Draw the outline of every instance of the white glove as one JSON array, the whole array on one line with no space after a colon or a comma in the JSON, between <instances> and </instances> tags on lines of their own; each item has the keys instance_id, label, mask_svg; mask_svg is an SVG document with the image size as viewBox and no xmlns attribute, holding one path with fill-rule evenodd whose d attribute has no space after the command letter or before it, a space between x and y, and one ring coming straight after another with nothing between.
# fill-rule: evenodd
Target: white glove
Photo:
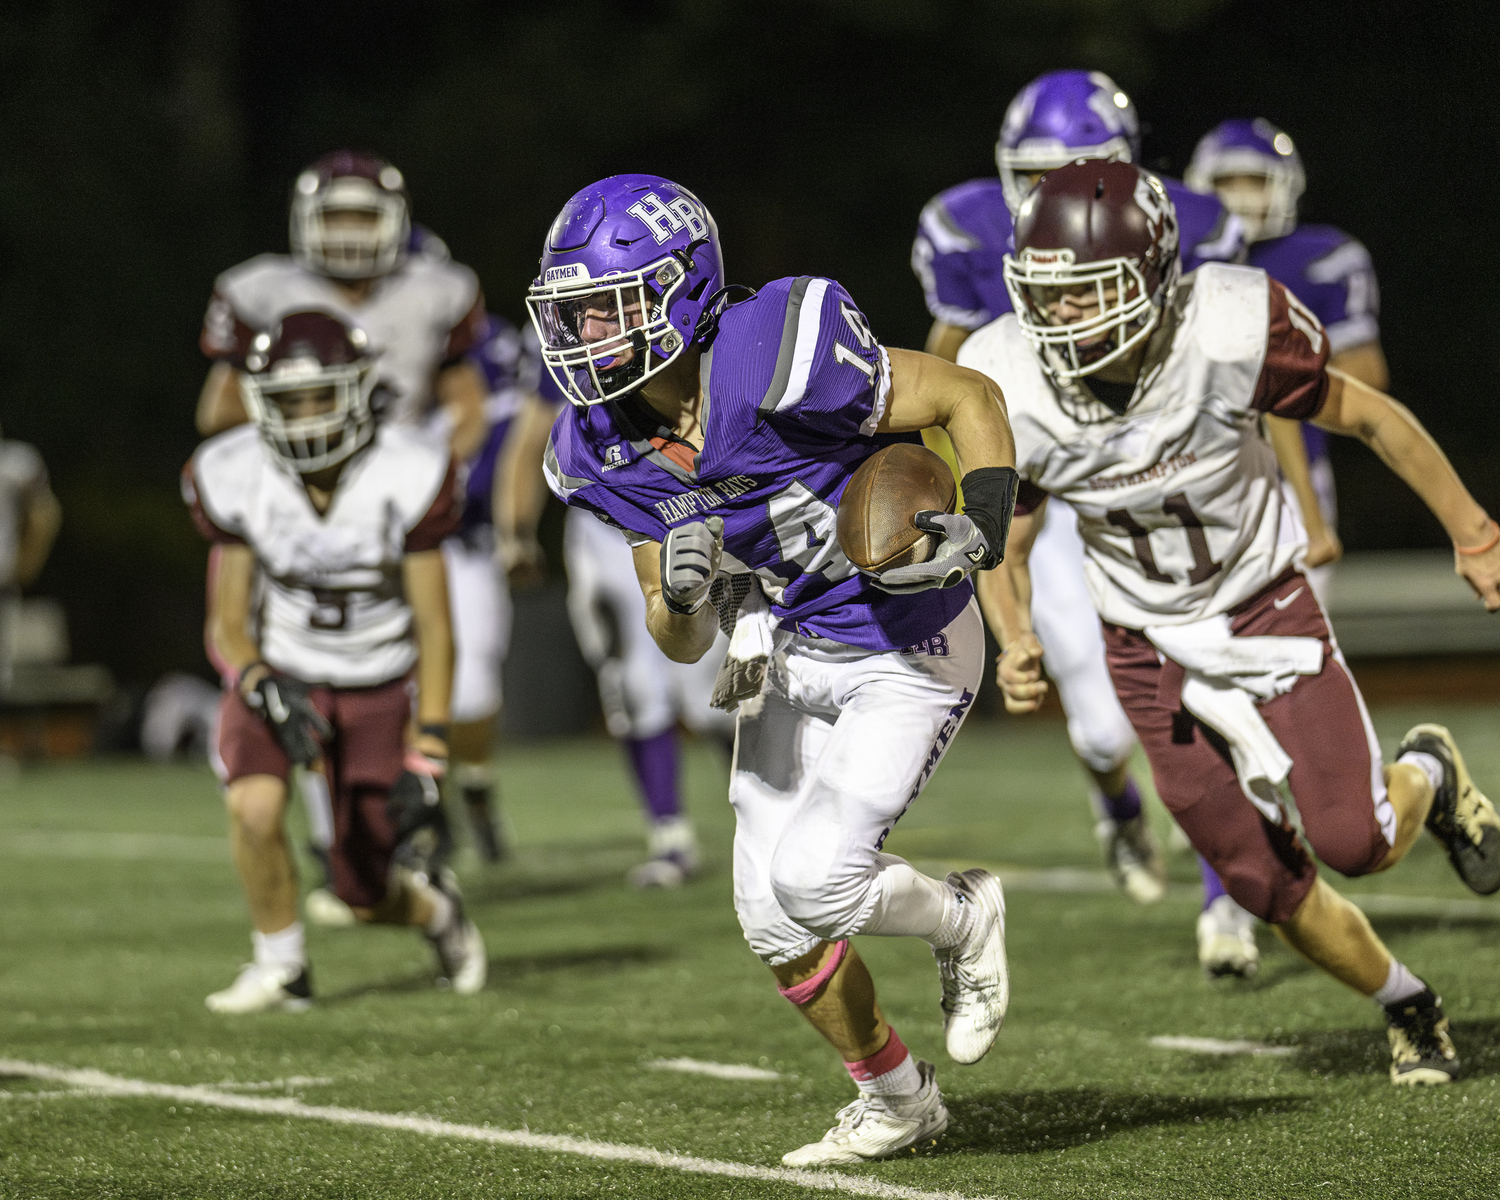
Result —
<instances>
[{"instance_id":1,"label":"white glove","mask_svg":"<svg viewBox=\"0 0 1500 1200\"><path fill-rule=\"evenodd\" d=\"M719 570L723 548L723 520L715 515L702 522L695 522L671 529L662 545L660 561L663 598L669 611L682 615L695 614L707 600L712 583Z\"/></svg>"}]
</instances>

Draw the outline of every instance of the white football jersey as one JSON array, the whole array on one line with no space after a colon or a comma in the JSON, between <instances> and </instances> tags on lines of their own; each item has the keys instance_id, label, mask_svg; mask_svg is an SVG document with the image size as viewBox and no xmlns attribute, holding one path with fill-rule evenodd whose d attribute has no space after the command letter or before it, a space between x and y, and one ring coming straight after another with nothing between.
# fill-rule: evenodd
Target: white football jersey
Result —
<instances>
[{"instance_id":1,"label":"white football jersey","mask_svg":"<svg viewBox=\"0 0 1500 1200\"><path fill-rule=\"evenodd\" d=\"M415 431L397 426L381 426L372 444L347 464L326 514L316 512L301 480L265 444L254 426L241 426L214 437L199 448L184 475L184 493L203 532L217 542L249 544L265 577L259 617L261 655L268 664L304 681L343 687L373 686L403 676L417 660L411 615L403 590L402 561L408 553L435 549L456 527L461 501L448 450Z\"/></svg>"},{"instance_id":2,"label":"white football jersey","mask_svg":"<svg viewBox=\"0 0 1500 1200\"><path fill-rule=\"evenodd\" d=\"M17 586L16 572L21 530L32 500L48 487L48 475L40 455L30 444L10 440L0 440L0 592Z\"/></svg>"},{"instance_id":3,"label":"white football jersey","mask_svg":"<svg viewBox=\"0 0 1500 1200\"><path fill-rule=\"evenodd\" d=\"M1314 416L1326 392L1327 339L1316 318L1279 284L1257 269L1210 263L1183 277L1166 320L1176 326L1163 360L1149 363L1123 416L1076 388L1063 390L1046 377L1012 313L972 334L959 351L958 362L988 374L1003 390L1016 440L1024 512L1037 490L1063 498L1077 511L1090 593L1103 620L1129 628L1182 623L1225 612L1269 585L1297 559L1307 540L1293 505L1284 493L1274 452L1259 430L1262 412L1304 419Z\"/></svg>"},{"instance_id":4,"label":"white football jersey","mask_svg":"<svg viewBox=\"0 0 1500 1200\"><path fill-rule=\"evenodd\" d=\"M200 345L208 357L241 362L255 333L269 330L287 313L311 309L328 312L364 330L377 360L378 379L395 392L393 418L404 423L422 422L432 405L431 383L440 365L470 348L483 332L484 310L476 274L466 266L424 254L411 254L401 267L377 280L367 301L351 306L333 281L307 269L287 255L262 254L219 275L206 315Z\"/></svg>"}]
</instances>

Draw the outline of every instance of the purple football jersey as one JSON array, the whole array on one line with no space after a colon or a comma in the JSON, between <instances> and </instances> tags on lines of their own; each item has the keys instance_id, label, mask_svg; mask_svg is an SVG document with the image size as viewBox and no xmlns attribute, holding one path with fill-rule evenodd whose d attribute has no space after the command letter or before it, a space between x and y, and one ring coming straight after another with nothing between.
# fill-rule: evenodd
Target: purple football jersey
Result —
<instances>
[{"instance_id":1,"label":"purple football jersey","mask_svg":"<svg viewBox=\"0 0 1500 1200\"><path fill-rule=\"evenodd\" d=\"M901 596L883 593L844 556L836 537L836 506L853 471L876 450L898 441L919 442L918 434L876 434L889 392L889 361L859 310L839 283L815 276L777 280L726 311L702 359L704 445L691 470L661 451L666 433L648 406L636 399L565 410L554 426L544 465L550 487L567 504L584 506L638 539L662 541L670 528L716 515L724 518L725 572L756 571L782 627L875 651L902 649L940 632L970 601L971 584Z\"/></svg>"},{"instance_id":2,"label":"purple football jersey","mask_svg":"<svg viewBox=\"0 0 1500 1200\"><path fill-rule=\"evenodd\" d=\"M1282 237L1255 242L1249 249L1249 264L1262 269L1288 289L1316 315L1326 329L1331 353L1378 341L1378 285L1368 251L1360 242L1335 227L1324 225L1302 225ZM1310 459L1327 456L1327 433L1305 422L1302 430Z\"/></svg>"},{"instance_id":3,"label":"purple football jersey","mask_svg":"<svg viewBox=\"0 0 1500 1200\"><path fill-rule=\"evenodd\" d=\"M1012 250L1013 222L998 178L981 178L955 186L939 194L923 208L912 252L912 266L924 289L928 309L936 320L973 331L1013 309L1003 276L1003 257ZM1162 178L1178 214L1184 273L1208 261L1242 261L1244 249L1239 227L1215 197L1192 192L1176 180Z\"/></svg>"},{"instance_id":4,"label":"purple football jersey","mask_svg":"<svg viewBox=\"0 0 1500 1200\"><path fill-rule=\"evenodd\" d=\"M528 326L523 332L502 318L488 313L480 340L465 356L481 373L487 386L486 415L488 434L479 451L468 461L463 528L468 529L489 524L492 519L491 493L498 458L520 403L527 394L538 393L555 402L561 399L555 386L542 370L536 335Z\"/></svg>"}]
</instances>

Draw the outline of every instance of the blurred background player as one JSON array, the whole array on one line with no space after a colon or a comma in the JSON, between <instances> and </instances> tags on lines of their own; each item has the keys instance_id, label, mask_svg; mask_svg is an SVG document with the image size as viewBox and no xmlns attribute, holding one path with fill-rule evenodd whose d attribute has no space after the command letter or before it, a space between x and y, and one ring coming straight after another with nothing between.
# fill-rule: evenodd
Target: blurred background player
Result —
<instances>
[{"instance_id":1,"label":"blurred background player","mask_svg":"<svg viewBox=\"0 0 1500 1200\"><path fill-rule=\"evenodd\" d=\"M27 443L0 438L0 694L10 689L13 678L16 626L20 614L21 590L31 585L42 571L61 525L62 509L51 488L45 464L36 449Z\"/></svg>"},{"instance_id":2,"label":"blurred background player","mask_svg":"<svg viewBox=\"0 0 1500 1200\"><path fill-rule=\"evenodd\" d=\"M1014 212L1041 174L1079 158L1139 162L1141 155L1139 121L1132 101L1106 74L1063 69L1039 76L1018 93L1006 110L996 147L997 176L972 180L939 193L922 211L911 257L934 321L925 346L928 352L952 361L970 333L1013 309L1003 275L1003 259L1011 245ZM1157 901L1166 893L1163 854L1142 813L1140 792L1127 767L1136 738L1111 686L1104 660L1104 646L1083 577L1083 548L1070 507L1055 502L1031 554L1034 621L1047 651L1047 668L1065 712L1071 744L1093 783L1091 794L1106 863L1126 893L1141 904ZM1209 260L1238 261L1245 252L1239 221L1221 205L1172 180L1164 181L1179 210L1185 271ZM950 458L946 438L924 434L932 448ZM986 606L986 618L998 637L1003 617Z\"/></svg>"},{"instance_id":3,"label":"blurred background player","mask_svg":"<svg viewBox=\"0 0 1500 1200\"><path fill-rule=\"evenodd\" d=\"M233 853L252 914L254 957L230 987L206 998L214 1012L242 1013L306 1007L311 993L293 862L283 826L290 764L322 760L333 791L333 839L329 848L332 888L360 921L417 926L436 950L440 972L459 993L478 991L487 972L483 941L464 911L452 873L391 870L398 843L434 818L430 782L447 764L453 650L441 543L458 524L459 485L447 447L399 425L377 424L370 402L376 379L375 361L361 330L323 312L291 313L248 346L244 397L254 423L218 435L198 449L184 476L184 492L200 530L220 547L210 618L218 656L234 681L222 701L216 758L226 789ZM260 637L249 637L249 606L257 567L264 578ZM415 681L417 731L410 753L405 746Z\"/></svg>"},{"instance_id":4,"label":"blurred background player","mask_svg":"<svg viewBox=\"0 0 1500 1200\"><path fill-rule=\"evenodd\" d=\"M199 346L214 361L200 394L196 417L198 432L207 437L247 420L239 386L245 357L255 333L272 328L285 313L311 307L333 314L364 331L380 376L372 401L379 419L420 427L448 440L458 461L469 460L485 445L487 385L481 366L469 352L479 346L487 321L478 280L471 269L453 262L443 241L412 223L404 177L395 166L369 155L342 150L325 155L299 174L293 185L289 221L290 254L261 254L219 275L206 315ZM487 771L490 719L461 707L454 733L458 773L472 781ZM331 832L327 786L315 769L300 773L314 854L323 859ZM309 919L335 925L352 923L352 915L324 888L316 888L307 896ZM483 598L469 605L455 597L454 625L461 635L479 627L464 617L486 608ZM459 568L451 595L472 586L487 590L482 572ZM481 812L477 840L484 854L494 822ZM454 545L449 557L469 563L462 545ZM477 641L494 646L495 634L480 629ZM485 796L477 786L467 794L477 805ZM475 657L460 650L466 666Z\"/></svg>"},{"instance_id":5,"label":"blurred background player","mask_svg":"<svg viewBox=\"0 0 1500 1200\"><path fill-rule=\"evenodd\" d=\"M1199 141L1184 177L1187 185L1200 193L1214 194L1240 219L1245 231L1249 264L1261 268L1290 291L1320 319L1330 347L1329 365L1382 392L1390 382L1378 330L1378 286L1368 251L1361 243L1332 225L1298 225L1298 202L1306 187L1303 164L1291 137L1262 118L1225 120ZM1328 451L1329 435L1313 424L1267 415L1264 419L1286 479L1291 486L1309 538L1305 564L1309 585L1326 609L1333 563L1341 557L1334 478ZM1204 905L1198 928L1201 961L1211 973L1252 974L1259 957L1254 945L1254 920L1227 895L1206 861L1203 865Z\"/></svg>"},{"instance_id":6,"label":"blurred background player","mask_svg":"<svg viewBox=\"0 0 1500 1200\"><path fill-rule=\"evenodd\" d=\"M715 647L695 663L674 662L664 654L647 632L645 601L636 578L632 550L621 533L581 508L568 509L563 545L568 576L568 612L581 652L595 671L607 730L623 747L638 789L648 827L648 860L632 869L627 878L636 887L677 887L699 869L699 843L681 797L678 720L696 734L717 741L732 756L735 718L710 706L717 670L729 646L722 632ZM565 404L549 375L542 376L539 393L518 417L496 493L501 557L518 583L539 580L543 556L535 534L547 494L542 461L553 422Z\"/></svg>"}]
</instances>

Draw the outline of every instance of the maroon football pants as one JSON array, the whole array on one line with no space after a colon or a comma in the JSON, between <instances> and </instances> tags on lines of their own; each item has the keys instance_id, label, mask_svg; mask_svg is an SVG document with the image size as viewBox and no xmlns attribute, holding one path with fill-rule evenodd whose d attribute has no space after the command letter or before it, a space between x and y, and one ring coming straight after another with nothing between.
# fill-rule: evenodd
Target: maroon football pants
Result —
<instances>
[{"instance_id":1,"label":"maroon football pants","mask_svg":"<svg viewBox=\"0 0 1500 1200\"><path fill-rule=\"evenodd\" d=\"M1180 707L1183 669L1171 660L1163 661L1144 633L1105 623L1104 632L1109 667L1118 694L1150 761L1158 794L1200 854L1214 867L1229 894L1250 912L1275 924L1289 919L1313 885L1317 869L1288 820L1270 822L1243 793L1224 740ZM1258 705L1264 720L1293 762L1288 783L1308 842L1321 861L1348 877L1370 873L1385 859L1395 833L1394 813L1386 796L1380 750L1354 679L1333 647L1327 625L1304 576L1292 570L1229 614L1234 634L1316 637L1324 643L1321 673L1300 677L1290 691Z\"/></svg>"},{"instance_id":2,"label":"maroon football pants","mask_svg":"<svg viewBox=\"0 0 1500 1200\"><path fill-rule=\"evenodd\" d=\"M351 906L370 907L384 899L397 831L387 811L388 795L403 770L405 729L410 709L410 692L406 678L367 688L315 688L310 695L315 706L327 717L334 730L322 766L329 781L335 838L329 851L333 891ZM221 701L217 747L226 784L250 775L271 775L286 782L291 765L267 724L246 705L235 689L229 689Z\"/></svg>"}]
</instances>

